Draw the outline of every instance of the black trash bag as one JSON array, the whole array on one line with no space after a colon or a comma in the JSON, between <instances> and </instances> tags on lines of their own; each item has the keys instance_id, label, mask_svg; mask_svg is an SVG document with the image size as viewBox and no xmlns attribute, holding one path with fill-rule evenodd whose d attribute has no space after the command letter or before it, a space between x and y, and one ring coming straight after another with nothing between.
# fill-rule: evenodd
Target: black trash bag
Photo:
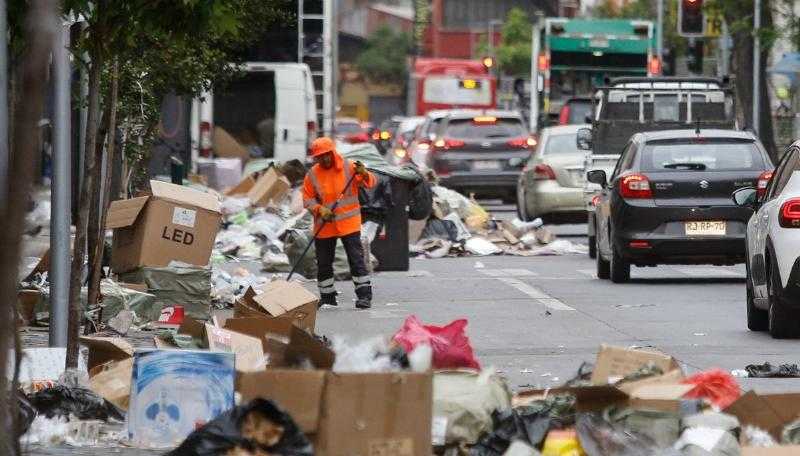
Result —
<instances>
[{"instance_id":1,"label":"black trash bag","mask_svg":"<svg viewBox=\"0 0 800 456\"><path fill-rule=\"evenodd\" d=\"M580 444L587 456L652 456L662 454L672 454L664 450L660 450L653 441L649 438L629 430L620 425L611 424L603 418L600 413L578 413L576 420L576 429Z\"/></svg>"},{"instance_id":2,"label":"black trash bag","mask_svg":"<svg viewBox=\"0 0 800 456\"><path fill-rule=\"evenodd\" d=\"M520 440L534 447L539 447L550 428L551 420L547 409L535 407L520 407L493 412L493 431L489 434L484 436L470 451L470 456L502 456L514 440Z\"/></svg>"},{"instance_id":3,"label":"black trash bag","mask_svg":"<svg viewBox=\"0 0 800 456\"><path fill-rule=\"evenodd\" d=\"M111 419L124 421L124 413L110 402L88 389L80 387L70 387L63 385L57 385L32 394L28 399L38 414L51 418L58 416L68 418L73 415L80 420L98 420L107 421Z\"/></svg>"},{"instance_id":4,"label":"black trash bag","mask_svg":"<svg viewBox=\"0 0 800 456\"><path fill-rule=\"evenodd\" d=\"M411 188L409 195L409 203L408 218L411 220L424 220L429 218L433 209L433 195L430 184L419 171L416 167L412 166L406 167L415 171L419 178L415 184Z\"/></svg>"},{"instance_id":5,"label":"black trash bag","mask_svg":"<svg viewBox=\"0 0 800 456\"><path fill-rule=\"evenodd\" d=\"M314 452L313 445L301 431L290 416L271 401L259 398L246 405L236 407L224 413L190 434L179 447L167 454L167 456L210 456L223 455L233 449L237 448L251 452L261 451L263 453L285 456L313 456Z\"/></svg>"},{"instance_id":6,"label":"black trash bag","mask_svg":"<svg viewBox=\"0 0 800 456\"><path fill-rule=\"evenodd\" d=\"M747 372L749 377L758 378L800 378L800 370L796 364L782 364L777 367L767 362L760 365L748 365L745 369Z\"/></svg>"},{"instance_id":7,"label":"black trash bag","mask_svg":"<svg viewBox=\"0 0 800 456\"><path fill-rule=\"evenodd\" d=\"M453 242L457 242L458 236L458 228L451 220L442 220L434 218L430 218L427 223L421 234L420 239L441 239Z\"/></svg>"},{"instance_id":8,"label":"black trash bag","mask_svg":"<svg viewBox=\"0 0 800 456\"><path fill-rule=\"evenodd\" d=\"M394 207L394 201L392 197L392 177L372 171L376 181L376 185L372 188L359 187L359 200L362 216L367 219L381 223L384 221L390 208Z\"/></svg>"},{"instance_id":9,"label":"black trash bag","mask_svg":"<svg viewBox=\"0 0 800 456\"><path fill-rule=\"evenodd\" d=\"M16 398L17 398L19 414L18 426L18 432L17 437L24 435L29 429L37 414L33 406L25 395L21 391L17 391Z\"/></svg>"}]
</instances>

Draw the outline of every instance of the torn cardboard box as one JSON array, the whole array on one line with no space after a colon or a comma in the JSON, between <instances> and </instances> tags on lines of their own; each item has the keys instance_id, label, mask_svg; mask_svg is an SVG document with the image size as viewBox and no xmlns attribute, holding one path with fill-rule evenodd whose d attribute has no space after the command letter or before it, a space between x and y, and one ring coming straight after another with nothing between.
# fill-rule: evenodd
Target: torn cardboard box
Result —
<instances>
[{"instance_id":1,"label":"torn cardboard box","mask_svg":"<svg viewBox=\"0 0 800 456\"><path fill-rule=\"evenodd\" d=\"M229 330L261 339L264 352L267 358L267 364L270 368L291 367L311 364L316 369L331 369L335 359L335 353L310 334L293 324L291 320L277 318L252 317L254 318L234 318L226 320L224 327Z\"/></svg>"},{"instance_id":2,"label":"torn cardboard box","mask_svg":"<svg viewBox=\"0 0 800 456\"><path fill-rule=\"evenodd\" d=\"M670 356L656 352L612 346L602 344L600 348L591 378L591 383L597 385L613 384L643 367L651 364L665 373L680 368L676 360Z\"/></svg>"},{"instance_id":3,"label":"torn cardboard box","mask_svg":"<svg viewBox=\"0 0 800 456\"><path fill-rule=\"evenodd\" d=\"M133 357L119 361L113 361L97 367L94 374L90 379L90 389L123 410L127 410L129 404Z\"/></svg>"},{"instance_id":4,"label":"torn cardboard box","mask_svg":"<svg viewBox=\"0 0 800 456\"><path fill-rule=\"evenodd\" d=\"M233 353L236 355L235 360L235 367L238 372L262 371L266 366L262 344L260 339L206 324L205 327L206 338L208 342L209 350Z\"/></svg>"},{"instance_id":5,"label":"torn cardboard box","mask_svg":"<svg viewBox=\"0 0 800 456\"><path fill-rule=\"evenodd\" d=\"M220 127L215 127L212 146L216 156L227 158L240 158L242 163L246 163L250 157L248 150L243 146L232 136L225 130Z\"/></svg>"},{"instance_id":6,"label":"torn cardboard box","mask_svg":"<svg viewBox=\"0 0 800 456\"><path fill-rule=\"evenodd\" d=\"M198 266L207 266L219 226L221 216L219 200L213 195L182 186L151 180L152 196L146 196L112 202L108 211L106 227L114 229L114 234L111 264L114 271L118 273L130 271L143 266L166 266L174 260Z\"/></svg>"},{"instance_id":7,"label":"torn cardboard box","mask_svg":"<svg viewBox=\"0 0 800 456\"><path fill-rule=\"evenodd\" d=\"M314 332L317 309L318 298L297 282L275 281L256 289L251 287L247 290L242 298L237 301L234 307L235 311L235 317L267 317L287 319L304 330Z\"/></svg>"},{"instance_id":8,"label":"torn cardboard box","mask_svg":"<svg viewBox=\"0 0 800 456\"><path fill-rule=\"evenodd\" d=\"M88 360L87 366L90 372L97 367L112 361L119 361L131 358L134 352L133 346L123 338L119 337L105 337L83 336L79 338L80 343L89 349Z\"/></svg>"},{"instance_id":9,"label":"torn cardboard box","mask_svg":"<svg viewBox=\"0 0 800 456\"><path fill-rule=\"evenodd\" d=\"M770 394L758 394L752 390L737 399L734 403L724 410L725 413L737 416L742 426L752 425L769 432L776 441L780 441L783 428L791 422L797 419L800 414L800 393Z\"/></svg>"},{"instance_id":10,"label":"torn cardboard box","mask_svg":"<svg viewBox=\"0 0 800 456\"><path fill-rule=\"evenodd\" d=\"M233 187L224 192L225 196L245 195L255 186L256 180L252 175L248 175L241 180L238 184Z\"/></svg>"},{"instance_id":11,"label":"torn cardboard box","mask_svg":"<svg viewBox=\"0 0 800 456\"><path fill-rule=\"evenodd\" d=\"M255 206L265 206L272 202L276 202L286 194L291 186L288 180L273 167L270 167L257 179L253 187L248 191L247 195L251 202Z\"/></svg>"},{"instance_id":12,"label":"torn cardboard box","mask_svg":"<svg viewBox=\"0 0 800 456\"><path fill-rule=\"evenodd\" d=\"M287 411L304 433L313 434L317 432L319 427L320 412L326 372L321 370L312 371L279 369L269 369L265 371L241 374L237 378L237 391L241 394L243 403L260 397L272 400Z\"/></svg>"}]
</instances>

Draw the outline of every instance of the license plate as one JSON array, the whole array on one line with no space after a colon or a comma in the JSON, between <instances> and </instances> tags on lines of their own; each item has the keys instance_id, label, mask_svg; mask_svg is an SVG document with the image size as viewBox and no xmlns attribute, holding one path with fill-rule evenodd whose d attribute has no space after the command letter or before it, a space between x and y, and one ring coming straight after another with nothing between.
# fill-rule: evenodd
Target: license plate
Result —
<instances>
[{"instance_id":1,"label":"license plate","mask_svg":"<svg viewBox=\"0 0 800 456\"><path fill-rule=\"evenodd\" d=\"M590 47L605 48L609 47L609 40L604 38L595 38L590 40Z\"/></svg>"},{"instance_id":2,"label":"license plate","mask_svg":"<svg viewBox=\"0 0 800 456\"><path fill-rule=\"evenodd\" d=\"M691 236L724 236L726 233L726 221L692 221L690 222L685 222L685 234Z\"/></svg>"},{"instance_id":3,"label":"license plate","mask_svg":"<svg viewBox=\"0 0 800 456\"><path fill-rule=\"evenodd\" d=\"M499 170L501 167L500 162L496 160L483 160L481 161L475 161L473 164L473 169L478 170Z\"/></svg>"}]
</instances>

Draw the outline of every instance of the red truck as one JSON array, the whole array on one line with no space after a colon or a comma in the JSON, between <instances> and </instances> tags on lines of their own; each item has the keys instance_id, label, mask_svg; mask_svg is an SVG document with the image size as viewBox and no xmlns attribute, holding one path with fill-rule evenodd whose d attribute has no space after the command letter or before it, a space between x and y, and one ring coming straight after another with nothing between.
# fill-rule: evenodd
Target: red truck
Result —
<instances>
[{"instance_id":1,"label":"red truck","mask_svg":"<svg viewBox=\"0 0 800 456\"><path fill-rule=\"evenodd\" d=\"M413 91L409 94L415 103L415 108L411 109L409 114L423 115L432 110L464 108L479 109L492 109L496 107L496 98L497 82L495 77L491 75L488 68L481 61L475 60L435 58L417 58L414 65L413 82Z\"/></svg>"}]
</instances>

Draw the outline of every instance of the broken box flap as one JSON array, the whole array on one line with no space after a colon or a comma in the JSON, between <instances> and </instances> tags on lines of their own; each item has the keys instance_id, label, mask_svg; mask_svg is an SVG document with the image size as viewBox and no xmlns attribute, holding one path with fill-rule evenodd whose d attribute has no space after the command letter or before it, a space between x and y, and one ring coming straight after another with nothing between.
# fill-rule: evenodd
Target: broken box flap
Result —
<instances>
[{"instance_id":1,"label":"broken box flap","mask_svg":"<svg viewBox=\"0 0 800 456\"><path fill-rule=\"evenodd\" d=\"M591 378L592 385L604 385L610 383L615 383L630 374L651 363L665 373L680 368L676 360L670 356L659 352L606 345L602 343Z\"/></svg>"},{"instance_id":2,"label":"broken box flap","mask_svg":"<svg viewBox=\"0 0 800 456\"><path fill-rule=\"evenodd\" d=\"M218 198L211 194L207 193L184 186L169 183L155 180L151 180L150 183L153 196L173 201L180 203L184 203L218 213L220 212L220 203Z\"/></svg>"},{"instance_id":3,"label":"broken box flap","mask_svg":"<svg viewBox=\"0 0 800 456\"><path fill-rule=\"evenodd\" d=\"M294 420L305 433L312 434L317 432L319 426L322 398L325 382L325 371L313 370L295 370L269 369L265 371L242 373L238 374L237 390L241 395L243 401L248 401L259 397L275 401L291 415Z\"/></svg>"},{"instance_id":4,"label":"broken box flap","mask_svg":"<svg viewBox=\"0 0 800 456\"><path fill-rule=\"evenodd\" d=\"M121 228L133 225L137 218L149 199L149 195L125 200L119 200L111 202L106 217L106 229L112 229Z\"/></svg>"},{"instance_id":5,"label":"broken box flap","mask_svg":"<svg viewBox=\"0 0 800 456\"><path fill-rule=\"evenodd\" d=\"M301 285L295 282L275 281L265 285L262 289L262 293L254 296L252 299L271 316L275 317L284 314L304 305L317 302L318 298L313 294L308 291Z\"/></svg>"},{"instance_id":6,"label":"broken box flap","mask_svg":"<svg viewBox=\"0 0 800 456\"><path fill-rule=\"evenodd\" d=\"M107 337L81 336L79 342L89 348L89 358L87 367L91 369L97 366L113 360L117 361L126 359L132 357L134 352L133 346L127 341L120 337Z\"/></svg>"}]
</instances>

